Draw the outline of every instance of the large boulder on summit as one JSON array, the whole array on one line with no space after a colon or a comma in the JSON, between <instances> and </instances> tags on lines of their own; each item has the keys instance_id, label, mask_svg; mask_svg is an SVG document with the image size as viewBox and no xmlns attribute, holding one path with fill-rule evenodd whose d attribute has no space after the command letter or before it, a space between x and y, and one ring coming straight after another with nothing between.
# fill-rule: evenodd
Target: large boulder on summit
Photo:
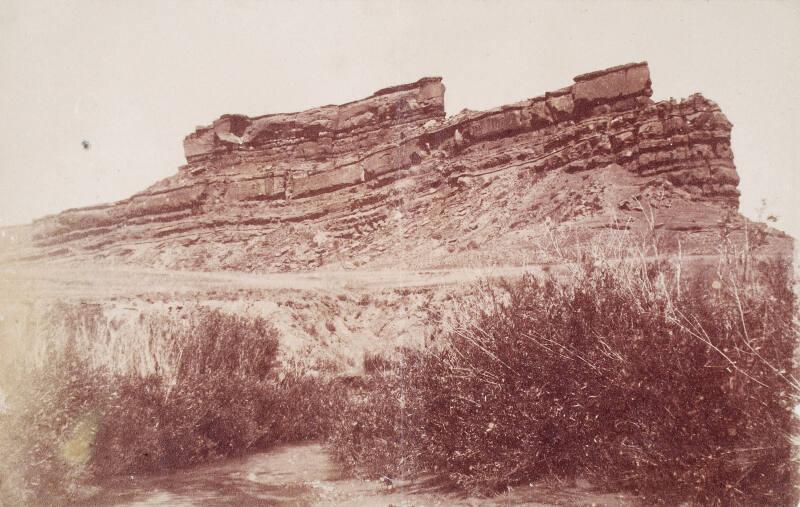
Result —
<instances>
[{"instance_id":1,"label":"large boulder on summit","mask_svg":"<svg viewBox=\"0 0 800 507\"><path fill-rule=\"evenodd\" d=\"M572 92L575 103L580 107L586 105L610 101L626 97L639 96L645 96L649 97L652 93L649 69L646 63L638 63L615 67L610 69L584 74L574 78L575 82L572 88Z\"/></svg>"}]
</instances>

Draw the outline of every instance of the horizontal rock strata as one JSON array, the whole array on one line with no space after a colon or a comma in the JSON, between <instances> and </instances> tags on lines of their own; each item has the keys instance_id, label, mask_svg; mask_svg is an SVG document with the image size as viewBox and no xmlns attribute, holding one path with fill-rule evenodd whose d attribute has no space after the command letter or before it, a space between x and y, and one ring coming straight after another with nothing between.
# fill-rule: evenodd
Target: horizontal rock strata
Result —
<instances>
[{"instance_id":1,"label":"horizontal rock strata","mask_svg":"<svg viewBox=\"0 0 800 507\"><path fill-rule=\"evenodd\" d=\"M478 251L497 238L506 238L514 222L532 226L546 219L586 222L587 227L605 227L627 213L637 221L656 193L663 207L678 210L667 226L707 229L717 217L738 207L738 180L730 145L731 124L713 101L696 94L682 100L653 102L648 64L635 63L577 76L571 86L530 99L483 112L465 111L446 119L444 109L444 86L439 78L423 78L416 82L381 90L363 100L296 113L260 116L226 115L188 135L183 142L187 161L178 173L125 200L106 205L70 210L34 222L29 248L16 251L15 256L86 256L178 268L276 270L316 268L326 264L369 263L370 259L387 258L400 241L449 254L447 248L473 234ZM441 217L480 224L471 229L443 222ZM572 194L563 192L559 184L574 185ZM499 210L516 214L510 224ZM491 215L495 224L481 223Z\"/></svg>"}]
</instances>

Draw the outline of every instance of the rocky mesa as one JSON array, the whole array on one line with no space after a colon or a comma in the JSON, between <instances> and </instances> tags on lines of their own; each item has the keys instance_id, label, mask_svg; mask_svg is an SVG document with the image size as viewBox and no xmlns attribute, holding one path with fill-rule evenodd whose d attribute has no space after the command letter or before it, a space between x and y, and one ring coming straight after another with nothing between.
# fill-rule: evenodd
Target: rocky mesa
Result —
<instances>
[{"instance_id":1,"label":"rocky mesa","mask_svg":"<svg viewBox=\"0 0 800 507\"><path fill-rule=\"evenodd\" d=\"M721 227L741 232L748 224L738 213L738 181L730 141L731 124L716 104L698 93L682 100L653 101L649 67L643 61L576 76L570 86L488 111L464 111L446 118L442 78L432 77L378 91L365 99L293 113L251 117L238 114L224 115L210 125L197 128L183 140L187 163L174 175L121 202L65 211L8 231L0 248L2 262L23 262L33 260L122 263L173 269L257 271L262 272L389 266L424 268L547 261L542 243L556 231L567 241L580 241L613 229L659 233L668 246L680 243L689 254L714 253ZM785 249L789 239L766 231L766 247Z\"/></svg>"}]
</instances>

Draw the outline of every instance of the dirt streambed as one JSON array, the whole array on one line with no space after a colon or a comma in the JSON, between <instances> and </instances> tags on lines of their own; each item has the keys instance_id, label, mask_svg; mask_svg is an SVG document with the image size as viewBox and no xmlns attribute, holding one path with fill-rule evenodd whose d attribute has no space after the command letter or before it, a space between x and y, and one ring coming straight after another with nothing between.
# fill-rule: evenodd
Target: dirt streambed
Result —
<instances>
[{"instance_id":1,"label":"dirt streambed","mask_svg":"<svg viewBox=\"0 0 800 507\"><path fill-rule=\"evenodd\" d=\"M465 496L450 486L431 478L408 481L394 480L391 485L378 481L365 481L345 476L320 443L302 443L278 447L270 451L198 466L168 474L137 477L118 477L96 485L95 494L84 504L94 506L241 506L264 505L305 506L432 506L532 505L537 506L562 505L587 505L626 506L635 505L633 499L621 495L596 493L588 484L563 485L558 488L535 485L515 488L492 499Z\"/></svg>"}]
</instances>

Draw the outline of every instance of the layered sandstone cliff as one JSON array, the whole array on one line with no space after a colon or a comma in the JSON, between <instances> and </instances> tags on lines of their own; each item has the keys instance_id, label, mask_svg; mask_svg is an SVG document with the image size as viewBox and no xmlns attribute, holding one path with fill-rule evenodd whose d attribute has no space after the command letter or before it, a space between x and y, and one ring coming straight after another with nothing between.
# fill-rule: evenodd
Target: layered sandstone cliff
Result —
<instances>
[{"instance_id":1,"label":"layered sandstone cliff","mask_svg":"<svg viewBox=\"0 0 800 507\"><path fill-rule=\"evenodd\" d=\"M679 101L653 102L648 64L634 63L578 76L569 87L485 112L466 111L445 119L444 88L440 78L424 78L414 83L383 89L368 98L337 106L327 106L298 113L260 116L226 115L185 137L186 164L174 175L125 200L113 204L70 210L34 222L28 242L5 251L5 260L33 258L105 260L174 268L279 271L336 266L398 264L419 267L501 261L519 263L533 260L544 234L555 226L590 232L611 228L654 228L685 237L684 244L699 254L712 251L719 222L728 221L738 206L738 180L730 145L731 124L716 104L698 94Z\"/></svg>"}]
</instances>

